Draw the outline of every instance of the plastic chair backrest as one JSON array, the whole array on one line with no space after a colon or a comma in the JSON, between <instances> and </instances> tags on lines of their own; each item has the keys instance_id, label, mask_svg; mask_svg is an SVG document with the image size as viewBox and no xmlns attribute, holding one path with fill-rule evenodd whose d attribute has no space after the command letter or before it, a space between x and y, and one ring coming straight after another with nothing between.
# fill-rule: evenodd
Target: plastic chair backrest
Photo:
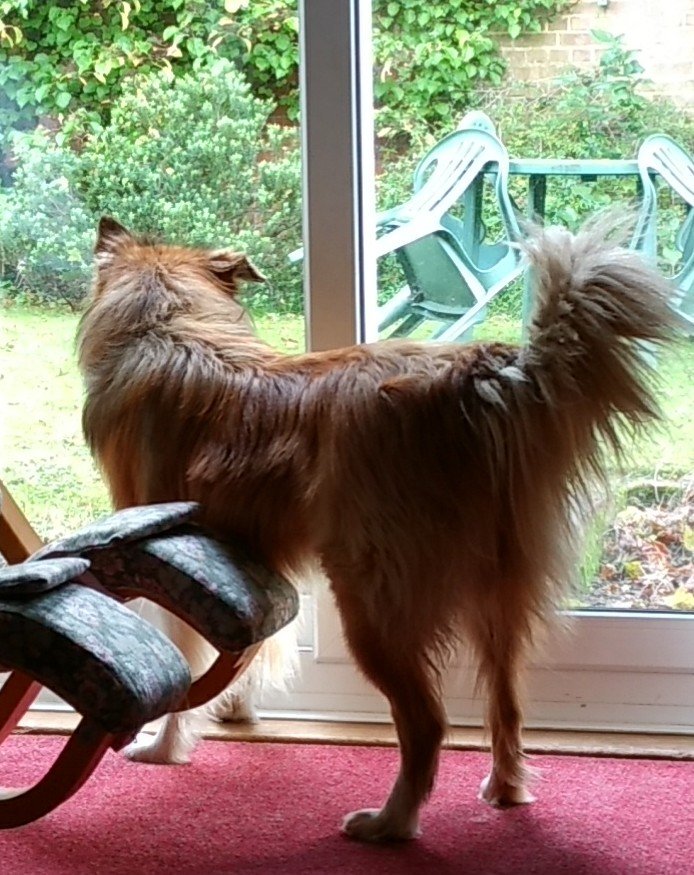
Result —
<instances>
[{"instance_id":1,"label":"plastic chair backrest","mask_svg":"<svg viewBox=\"0 0 694 875\"><path fill-rule=\"evenodd\" d=\"M648 170L652 170L659 174L673 190L677 192L690 206L694 208L694 158L679 144L669 136L662 134L648 136L639 149L638 157L639 167Z\"/></svg>"},{"instance_id":2,"label":"plastic chair backrest","mask_svg":"<svg viewBox=\"0 0 694 875\"><path fill-rule=\"evenodd\" d=\"M509 157L506 148L493 134L479 128L469 128L448 134L428 152L415 168L413 179L414 195L403 204L379 215L378 227L392 229L377 241L377 255L383 255L417 239L414 235L421 231L425 233L441 230L440 224L443 218L462 198L485 168L494 164L495 176L494 185L506 231L511 240L520 239L520 230L507 189L509 172ZM407 228L408 223L414 223L414 227Z\"/></svg>"},{"instance_id":3,"label":"plastic chair backrest","mask_svg":"<svg viewBox=\"0 0 694 875\"><path fill-rule=\"evenodd\" d=\"M632 244L634 248L641 250L654 259L656 255L656 236L657 194L652 175L657 174L689 205L690 209L694 208L694 160L681 145L665 134L655 134L646 138L639 148L637 158L643 193L643 201ZM686 236L691 225L686 223L679 233ZM677 242L684 245L681 235Z\"/></svg>"},{"instance_id":4,"label":"plastic chair backrest","mask_svg":"<svg viewBox=\"0 0 694 875\"><path fill-rule=\"evenodd\" d=\"M509 158L506 148L488 128L489 120L479 126L460 129L444 137L419 162L413 176L413 195L404 203L379 215L377 224L381 234L375 247L378 257L394 251L405 274L410 293L409 304L413 311L446 321L456 321L472 310L479 313L481 306L520 273L520 252L513 244L521 235L512 202L508 194ZM490 172L507 239L494 243L484 242L481 233L484 229L478 212L480 192L475 185L483 173ZM463 223L452 214L453 208L462 200L466 211Z\"/></svg>"},{"instance_id":5,"label":"plastic chair backrest","mask_svg":"<svg viewBox=\"0 0 694 875\"><path fill-rule=\"evenodd\" d=\"M496 136L496 129L492 120L483 112L479 110L471 110L463 116L458 126L458 130L463 130L473 128L484 130Z\"/></svg>"},{"instance_id":6,"label":"plastic chair backrest","mask_svg":"<svg viewBox=\"0 0 694 875\"><path fill-rule=\"evenodd\" d=\"M682 265L678 273L671 278L677 291L673 299L673 307L689 326L694 326L694 158L677 142L665 134L655 134L646 138L639 149L637 157L643 192L643 201L632 242L633 248L639 249L655 261L657 254L657 193L653 178L656 173L690 208L676 238L676 244L682 254Z\"/></svg>"},{"instance_id":7,"label":"plastic chair backrest","mask_svg":"<svg viewBox=\"0 0 694 875\"><path fill-rule=\"evenodd\" d=\"M425 213L437 220L456 204L488 163L495 162L508 167L509 159L505 148L493 135L479 129L457 130L443 138L421 159L414 172L412 198L390 212L393 220L399 223L421 219Z\"/></svg>"}]
</instances>

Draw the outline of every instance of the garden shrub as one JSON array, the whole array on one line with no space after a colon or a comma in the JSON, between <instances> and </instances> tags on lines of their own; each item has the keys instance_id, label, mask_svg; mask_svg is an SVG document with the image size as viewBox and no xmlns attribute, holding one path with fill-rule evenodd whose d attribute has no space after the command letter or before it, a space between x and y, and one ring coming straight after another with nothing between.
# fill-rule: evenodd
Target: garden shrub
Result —
<instances>
[{"instance_id":1,"label":"garden shrub","mask_svg":"<svg viewBox=\"0 0 694 875\"><path fill-rule=\"evenodd\" d=\"M694 121L692 115L662 96L655 98L649 92L650 85L638 60L638 52L624 47L621 37L595 30L592 35L605 47L597 66L586 70L572 68L548 85L514 85L478 93L475 103L493 117L499 133L512 155L566 158L621 158L634 156L642 139L650 133L665 132L691 146Z\"/></svg>"},{"instance_id":2,"label":"garden shrub","mask_svg":"<svg viewBox=\"0 0 694 875\"><path fill-rule=\"evenodd\" d=\"M406 143L422 122L433 129L449 123L452 115L461 114L476 89L485 84L497 86L501 84L507 67L500 50L499 38L540 32L544 24L573 5L575 0L500 0L492 3L482 3L477 0L448 0L444 3L423 3L419 0L373 0L375 73L374 89L377 111L376 129L384 136L400 137Z\"/></svg>"},{"instance_id":3,"label":"garden shrub","mask_svg":"<svg viewBox=\"0 0 694 875\"><path fill-rule=\"evenodd\" d=\"M94 120L107 121L111 107L132 75L163 70L171 79L198 70L218 58L234 61L244 71L255 94L279 104L292 120L298 116L298 3L294 0L222 0L101 0L97 3L75 0L47 3L43 0L1 0L0 11L0 145L6 130L33 127L42 116L63 121L80 108ZM505 67L499 48L499 35L515 36L539 31L543 23L572 5L575 0L499 0L493 3L463 0L424 4L419 0L373 0L375 95L381 129L406 132L413 121L424 118L434 125L462 106L479 82L500 83Z\"/></svg>"},{"instance_id":4,"label":"garden shrub","mask_svg":"<svg viewBox=\"0 0 694 875\"><path fill-rule=\"evenodd\" d=\"M0 129L33 127L41 116L63 120L76 109L83 109L96 119L106 120L112 103L119 95L124 82L134 75L164 71L171 77L198 69L212 58L237 57L245 50L230 12L240 6L235 0L213 3L202 0L100 0L96 3L83 0L62 0L52 3L41 0L4 0L0 4Z\"/></svg>"},{"instance_id":5,"label":"garden shrub","mask_svg":"<svg viewBox=\"0 0 694 875\"><path fill-rule=\"evenodd\" d=\"M17 165L12 189L0 189L0 266L7 294L41 303L67 303L73 307L84 297L89 287L91 254L94 240L94 219L82 202L75 187L76 169L80 159L77 155L58 146L46 131L38 130L30 134L15 137L14 149Z\"/></svg>"},{"instance_id":6,"label":"garden shrub","mask_svg":"<svg viewBox=\"0 0 694 875\"><path fill-rule=\"evenodd\" d=\"M267 124L272 105L253 96L242 75L227 62L216 61L209 69L172 80L154 75L127 85L111 113L110 121L98 135L90 135L82 148L79 165L79 186L89 210L95 215L109 213L128 226L186 244L235 247L246 251L271 281L264 287L247 287L254 306L279 311L298 308L301 300L301 272L288 262L288 253L300 244L300 172L296 131Z\"/></svg>"},{"instance_id":7,"label":"garden shrub","mask_svg":"<svg viewBox=\"0 0 694 875\"><path fill-rule=\"evenodd\" d=\"M130 81L112 110L110 121L97 132L86 130L74 150L57 144L46 133L17 138L20 162L14 186L4 193L8 214L0 229L0 240L5 256L5 275L20 277L24 291L39 300L55 298L57 289L77 302L89 288L94 229L100 215L109 214L134 230L184 244L234 247L247 252L271 281L265 286L248 286L249 300L254 308L279 312L301 308L301 273L286 257L300 242L299 165L295 131L266 124L272 105L253 97L241 74L226 62L216 61L210 68L172 80L160 74ZM24 262L29 257L33 272L28 273ZM32 225L34 210L41 220Z\"/></svg>"}]
</instances>

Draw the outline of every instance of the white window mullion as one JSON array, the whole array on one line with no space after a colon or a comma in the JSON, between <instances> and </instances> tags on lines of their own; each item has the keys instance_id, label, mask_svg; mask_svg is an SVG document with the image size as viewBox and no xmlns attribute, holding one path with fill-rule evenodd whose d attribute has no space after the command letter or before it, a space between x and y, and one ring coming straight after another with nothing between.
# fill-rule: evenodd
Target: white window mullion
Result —
<instances>
[{"instance_id":1,"label":"white window mullion","mask_svg":"<svg viewBox=\"0 0 694 875\"><path fill-rule=\"evenodd\" d=\"M375 301L376 273L372 251L375 234L373 116L371 46L371 6L363 0L300 0L300 53L302 154L303 164L304 265L308 343L311 350L329 349L349 345L365 338L368 330L361 301Z\"/></svg>"}]
</instances>

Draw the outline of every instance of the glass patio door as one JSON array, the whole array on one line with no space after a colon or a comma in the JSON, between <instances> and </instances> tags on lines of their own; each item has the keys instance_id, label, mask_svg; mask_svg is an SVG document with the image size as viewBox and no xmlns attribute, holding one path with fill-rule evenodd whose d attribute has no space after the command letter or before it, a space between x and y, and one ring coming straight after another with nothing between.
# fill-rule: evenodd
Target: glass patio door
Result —
<instances>
[{"instance_id":1,"label":"glass patio door","mask_svg":"<svg viewBox=\"0 0 694 875\"><path fill-rule=\"evenodd\" d=\"M387 297L385 285L392 277L380 265L378 284L372 246L374 238L374 168L372 104L367 96L372 73L370 0L347 2L303 1L303 50L306 221L308 268L309 334L313 348L325 348L377 337L378 302ZM628 611L604 598L592 600L593 610L571 609L573 630L553 641L529 671L527 724L540 727L691 732L694 724L694 618L685 612ZM303 676L289 699L266 701L268 708L289 708L293 713L347 719L389 720L386 702L356 673L342 639L340 625L328 591L321 589L312 604L303 640ZM448 713L453 723L475 725L481 721L482 703L473 694L470 668L463 653L449 674L446 688Z\"/></svg>"}]
</instances>

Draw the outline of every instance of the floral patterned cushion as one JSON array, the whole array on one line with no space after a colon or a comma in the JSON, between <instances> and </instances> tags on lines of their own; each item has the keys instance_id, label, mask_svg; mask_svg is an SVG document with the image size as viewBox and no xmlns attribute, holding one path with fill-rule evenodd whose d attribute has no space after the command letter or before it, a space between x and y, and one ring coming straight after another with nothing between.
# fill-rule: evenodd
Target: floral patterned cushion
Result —
<instances>
[{"instance_id":1,"label":"floral patterned cushion","mask_svg":"<svg viewBox=\"0 0 694 875\"><path fill-rule=\"evenodd\" d=\"M81 554L90 560L91 571L102 587L111 593L146 596L183 617L219 650L236 652L265 639L295 618L299 605L297 592L289 582L250 559L238 545L220 542L198 527L188 525L171 532L135 543L117 545L106 550L86 550Z\"/></svg>"},{"instance_id":2,"label":"floral patterned cushion","mask_svg":"<svg viewBox=\"0 0 694 875\"><path fill-rule=\"evenodd\" d=\"M0 599L24 597L53 589L83 574L90 567L87 559L72 557L10 565L0 568Z\"/></svg>"},{"instance_id":3,"label":"floral patterned cushion","mask_svg":"<svg viewBox=\"0 0 694 875\"><path fill-rule=\"evenodd\" d=\"M44 559L49 557L70 556L79 555L86 549L106 548L115 544L134 541L164 532L194 518L200 508L196 502L172 502L163 504L156 504L124 509L113 513L89 524L61 540L55 541L33 554L32 559Z\"/></svg>"},{"instance_id":4,"label":"floral patterned cushion","mask_svg":"<svg viewBox=\"0 0 694 875\"><path fill-rule=\"evenodd\" d=\"M298 594L290 583L248 557L239 545L219 542L203 529L189 522L195 515L199 506L189 501L121 510L41 549L31 558L45 560L67 556L82 556L90 561L89 573L81 581L123 598L144 596L165 606L182 617L220 650L237 652L268 637L293 619L299 608Z\"/></svg>"},{"instance_id":5,"label":"floral patterned cushion","mask_svg":"<svg viewBox=\"0 0 694 875\"><path fill-rule=\"evenodd\" d=\"M75 583L69 583L22 600L0 598L0 660L4 666L24 672L55 692L82 714L95 720L104 730L114 733L134 733L145 723L175 709L183 702L191 682L188 666L181 654L166 637L125 607L108 596Z\"/></svg>"}]
</instances>

